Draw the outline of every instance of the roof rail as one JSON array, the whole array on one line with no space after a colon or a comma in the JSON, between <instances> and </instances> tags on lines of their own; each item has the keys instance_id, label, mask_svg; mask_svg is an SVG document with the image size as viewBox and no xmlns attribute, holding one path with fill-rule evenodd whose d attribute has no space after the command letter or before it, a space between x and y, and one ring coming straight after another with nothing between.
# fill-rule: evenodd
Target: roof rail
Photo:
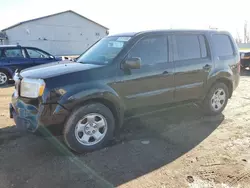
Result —
<instances>
[{"instance_id":1,"label":"roof rail","mask_svg":"<svg viewBox=\"0 0 250 188\"><path fill-rule=\"evenodd\" d=\"M0 45L0 47L20 47L22 46L18 44L16 45Z\"/></svg>"}]
</instances>

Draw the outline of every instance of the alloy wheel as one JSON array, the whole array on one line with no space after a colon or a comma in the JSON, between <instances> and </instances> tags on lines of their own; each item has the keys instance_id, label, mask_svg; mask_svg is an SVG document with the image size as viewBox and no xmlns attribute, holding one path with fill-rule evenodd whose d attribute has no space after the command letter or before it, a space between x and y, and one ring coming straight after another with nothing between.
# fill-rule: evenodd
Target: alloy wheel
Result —
<instances>
[{"instance_id":1,"label":"alloy wheel","mask_svg":"<svg viewBox=\"0 0 250 188\"><path fill-rule=\"evenodd\" d=\"M0 85L3 85L8 81L8 77L4 72L0 72Z\"/></svg>"},{"instance_id":2,"label":"alloy wheel","mask_svg":"<svg viewBox=\"0 0 250 188\"><path fill-rule=\"evenodd\" d=\"M211 99L211 105L214 111L219 111L224 105L226 101L226 94L224 90L225 89L219 88L216 90L215 91Z\"/></svg>"},{"instance_id":3,"label":"alloy wheel","mask_svg":"<svg viewBox=\"0 0 250 188\"><path fill-rule=\"evenodd\" d=\"M75 136L78 142L86 146L92 146L100 142L105 136L107 132L107 122L105 118L105 117L100 114L96 113L92 113L85 115L77 124L75 128Z\"/></svg>"}]
</instances>

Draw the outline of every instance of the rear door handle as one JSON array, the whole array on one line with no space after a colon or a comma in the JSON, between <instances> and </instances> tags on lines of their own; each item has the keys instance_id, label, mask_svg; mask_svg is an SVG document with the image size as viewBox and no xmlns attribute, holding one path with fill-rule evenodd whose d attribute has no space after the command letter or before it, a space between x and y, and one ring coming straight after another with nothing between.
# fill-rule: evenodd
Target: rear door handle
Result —
<instances>
[{"instance_id":1,"label":"rear door handle","mask_svg":"<svg viewBox=\"0 0 250 188\"><path fill-rule=\"evenodd\" d=\"M209 70L211 67L211 65L207 64L204 66L203 67L204 70Z\"/></svg>"}]
</instances>

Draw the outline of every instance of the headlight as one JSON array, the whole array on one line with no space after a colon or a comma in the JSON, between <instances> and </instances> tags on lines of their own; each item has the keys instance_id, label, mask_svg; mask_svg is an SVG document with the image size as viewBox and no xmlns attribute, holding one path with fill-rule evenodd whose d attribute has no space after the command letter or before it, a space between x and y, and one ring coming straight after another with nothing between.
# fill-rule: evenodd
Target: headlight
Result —
<instances>
[{"instance_id":1,"label":"headlight","mask_svg":"<svg viewBox=\"0 0 250 188\"><path fill-rule=\"evenodd\" d=\"M33 98L38 98L38 97L43 95L45 87L45 82L41 79L32 79L24 78L21 82L20 94L22 97Z\"/></svg>"}]
</instances>

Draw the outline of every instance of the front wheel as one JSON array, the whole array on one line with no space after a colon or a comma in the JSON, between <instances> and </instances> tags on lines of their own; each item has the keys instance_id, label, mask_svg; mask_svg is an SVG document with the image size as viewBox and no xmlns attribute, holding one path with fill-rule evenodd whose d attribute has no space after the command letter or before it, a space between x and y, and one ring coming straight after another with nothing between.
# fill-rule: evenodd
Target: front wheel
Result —
<instances>
[{"instance_id":1,"label":"front wheel","mask_svg":"<svg viewBox=\"0 0 250 188\"><path fill-rule=\"evenodd\" d=\"M209 91L204 101L203 102L203 107L205 114L210 115L215 115L219 114L223 111L227 104L229 96L228 87L223 83L215 83Z\"/></svg>"},{"instance_id":2,"label":"front wheel","mask_svg":"<svg viewBox=\"0 0 250 188\"><path fill-rule=\"evenodd\" d=\"M0 71L0 86L7 84L9 79L8 74L3 71Z\"/></svg>"},{"instance_id":3,"label":"front wheel","mask_svg":"<svg viewBox=\"0 0 250 188\"><path fill-rule=\"evenodd\" d=\"M88 104L75 110L69 118L65 125L64 130L64 139L66 144L73 150L79 153L91 151L104 147L113 137L114 130L115 126L115 122L114 117L112 113L109 108L102 104L98 103L91 103L93 104Z\"/></svg>"}]
</instances>

